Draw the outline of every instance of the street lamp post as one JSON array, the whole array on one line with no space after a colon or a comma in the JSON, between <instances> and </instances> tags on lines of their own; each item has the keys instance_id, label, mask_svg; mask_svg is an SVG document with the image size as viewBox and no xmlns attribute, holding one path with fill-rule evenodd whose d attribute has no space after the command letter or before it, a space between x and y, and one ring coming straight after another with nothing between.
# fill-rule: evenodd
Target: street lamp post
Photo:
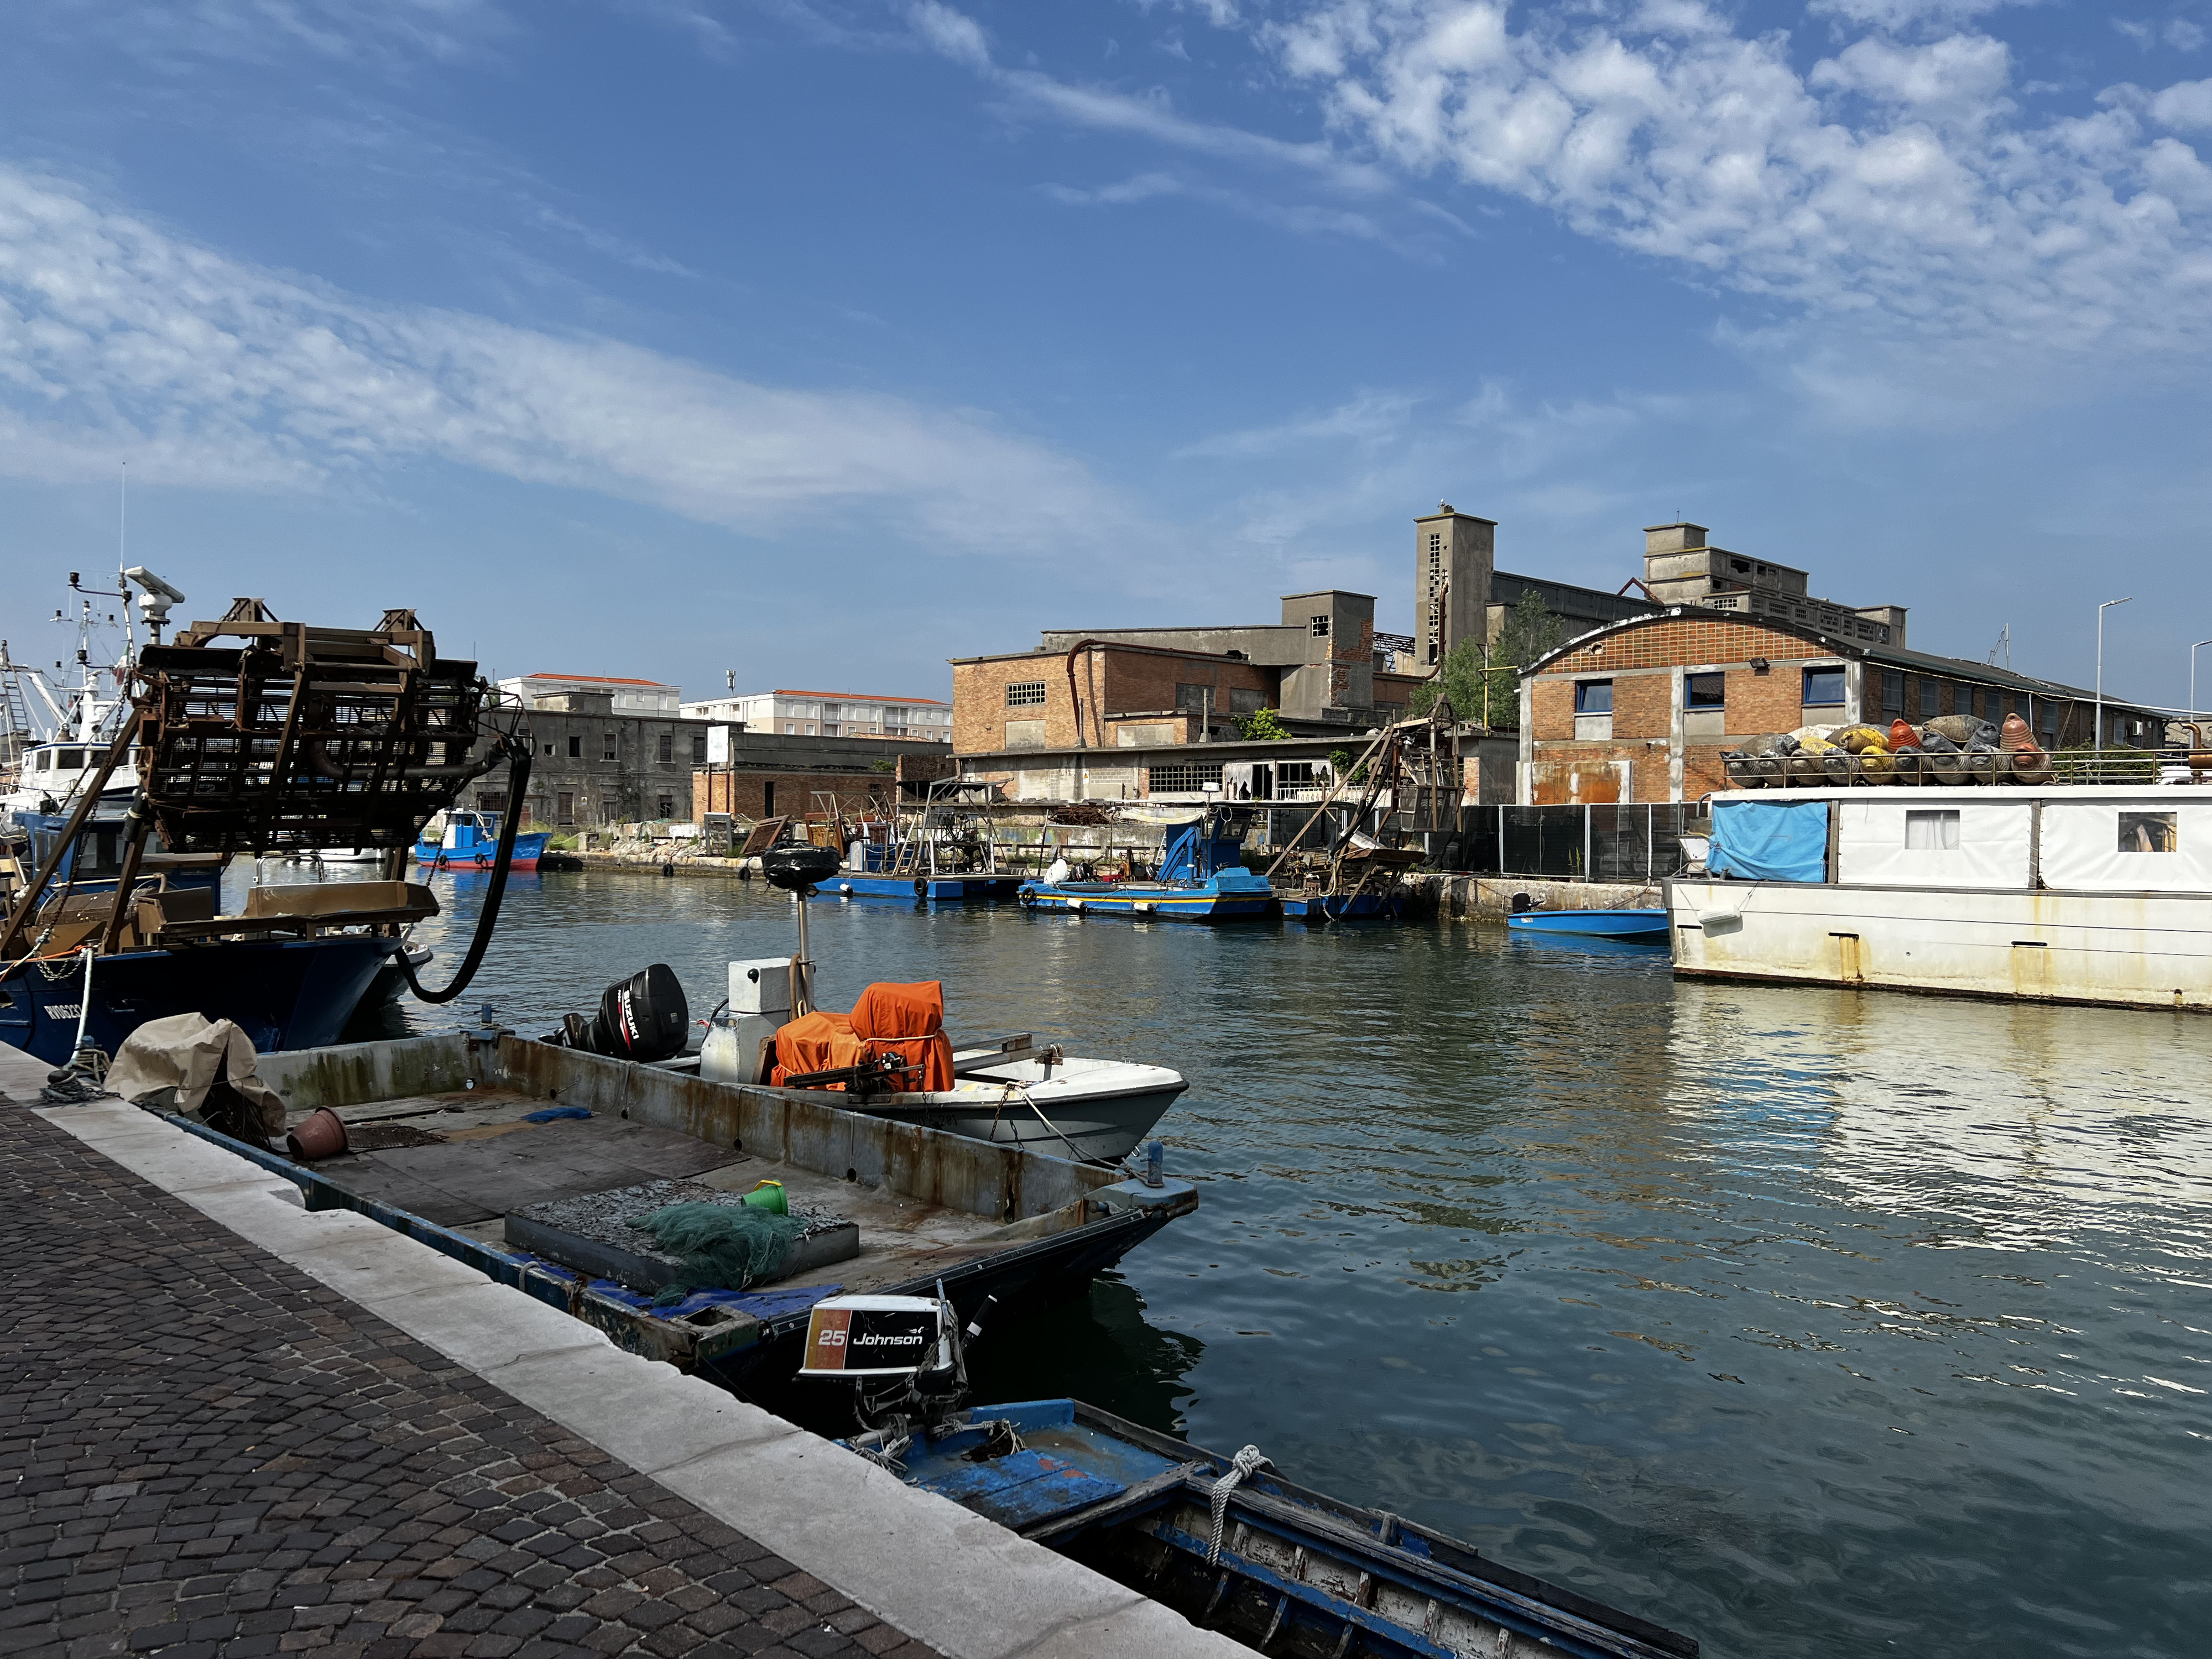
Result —
<instances>
[{"instance_id":1,"label":"street lamp post","mask_svg":"<svg viewBox=\"0 0 2212 1659\"><path fill-rule=\"evenodd\" d=\"M2194 721L2197 716L2196 698L2197 665L2197 652L2203 646L2212 643L2212 638L2193 643L2190 649L2189 705L2191 720Z\"/></svg>"},{"instance_id":2,"label":"street lamp post","mask_svg":"<svg viewBox=\"0 0 2212 1659\"><path fill-rule=\"evenodd\" d=\"M2116 605L2131 602L2131 597L2101 603L2099 607L2097 640L2095 702L2095 717L2093 738L2094 752L2101 757L2104 733L2102 689L2102 646L2106 611Z\"/></svg>"}]
</instances>

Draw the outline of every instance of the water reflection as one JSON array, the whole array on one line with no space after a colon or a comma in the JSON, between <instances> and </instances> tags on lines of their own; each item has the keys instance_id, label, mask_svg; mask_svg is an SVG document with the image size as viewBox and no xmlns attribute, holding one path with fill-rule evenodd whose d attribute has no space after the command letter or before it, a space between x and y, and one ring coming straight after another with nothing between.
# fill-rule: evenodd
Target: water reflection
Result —
<instances>
[{"instance_id":1,"label":"water reflection","mask_svg":"<svg viewBox=\"0 0 2212 1659\"><path fill-rule=\"evenodd\" d=\"M2027 1654L2200 1652L2204 1548L2212 1540L2212 1299L2206 1296L2212 1133L2202 1098L2212 1029L2201 1017L2038 1009L1810 988L1675 984L1653 951L1529 945L1496 928L1218 928L825 902L812 913L824 1002L844 1007L868 979L942 978L958 1033L1032 1032L1076 1051L1174 1064L1194 1085L1164 1125L1173 1170L1203 1183L1203 1207L1131 1256L1089 1299L1034 1318L977 1359L1001 1397L1071 1391L1218 1449L1255 1442L1293 1476L1468 1535L1489 1550L1698 1634L1712 1655L1851 1655L1886 1644ZM754 885L597 874L516 878L500 939L465 1006L491 1000L518 1030L541 1030L650 960L671 963L702 1012L720 998L725 962L789 951L789 902ZM440 877L447 912L423 927L444 977L465 949L483 878ZM459 1009L410 1013L422 1030L457 1024Z\"/></svg>"}]
</instances>

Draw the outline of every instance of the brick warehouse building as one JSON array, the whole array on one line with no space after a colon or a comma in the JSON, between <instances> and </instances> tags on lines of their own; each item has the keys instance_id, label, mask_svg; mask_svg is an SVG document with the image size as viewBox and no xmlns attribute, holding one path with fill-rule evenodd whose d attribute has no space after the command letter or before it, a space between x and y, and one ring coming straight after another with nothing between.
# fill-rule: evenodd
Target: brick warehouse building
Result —
<instances>
[{"instance_id":1,"label":"brick warehouse building","mask_svg":"<svg viewBox=\"0 0 2212 1659\"><path fill-rule=\"evenodd\" d=\"M1930 655L1886 643L1836 638L1808 624L1768 615L1753 620L1723 609L1681 605L1585 632L1536 662L1522 680L1518 796L1523 803L1687 801L1729 787L1721 754L1761 733L1863 721L1885 727L1899 716L1918 723L1938 714L1969 714L1996 722L2018 712L2048 750L2092 741L2094 694L1978 662ZM2106 696L2106 744L2155 744L2165 732L2161 714Z\"/></svg>"}]
</instances>

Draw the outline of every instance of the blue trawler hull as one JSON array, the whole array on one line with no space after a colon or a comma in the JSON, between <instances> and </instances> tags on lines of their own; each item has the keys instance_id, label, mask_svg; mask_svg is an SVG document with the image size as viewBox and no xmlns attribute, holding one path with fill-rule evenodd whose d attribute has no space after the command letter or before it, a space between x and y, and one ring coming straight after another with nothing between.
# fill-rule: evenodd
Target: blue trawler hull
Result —
<instances>
[{"instance_id":1,"label":"blue trawler hull","mask_svg":"<svg viewBox=\"0 0 2212 1659\"><path fill-rule=\"evenodd\" d=\"M1395 889L1387 892L1369 891L1349 895L1285 895L1279 900L1282 914L1286 919L1313 924L1358 920L1395 920L1403 914L1404 900Z\"/></svg>"},{"instance_id":2,"label":"blue trawler hull","mask_svg":"<svg viewBox=\"0 0 2212 1659\"><path fill-rule=\"evenodd\" d=\"M955 902L1013 898L1021 881L1017 876L1000 874L948 875L895 875L847 872L842 872L820 884L817 891L842 897L889 899L907 902Z\"/></svg>"},{"instance_id":3,"label":"blue trawler hull","mask_svg":"<svg viewBox=\"0 0 2212 1659\"><path fill-rule=\"evenodd\" d=\"M188 1012L235 1022L260 1052L319 1047L335 1042L386 961L404 945L398 938L345 934L308 939L224 942L184 949L121 951L95 957L87 1036L112 1056L131 1031L148 1021ZM74 1053L86 981L81 958L11 963L0 981L0 1041L58 1066Z\"/></svg>"},{"instance_id":4,"label":"blue trawler hull","mask_svg":"<svg viewBox=\"0 0 2212 1659\"><path fill-rule=\"evenodd\" d=\"M1160 919L1203 921L1267 917L1275 906L1272 891L1263 881L1255 888L1227 887L1212 880L1183 885L1143 882L1025 882L1017 894L1024 908L1085 915L1120 915Z\"/></svg>"}]
</instances>

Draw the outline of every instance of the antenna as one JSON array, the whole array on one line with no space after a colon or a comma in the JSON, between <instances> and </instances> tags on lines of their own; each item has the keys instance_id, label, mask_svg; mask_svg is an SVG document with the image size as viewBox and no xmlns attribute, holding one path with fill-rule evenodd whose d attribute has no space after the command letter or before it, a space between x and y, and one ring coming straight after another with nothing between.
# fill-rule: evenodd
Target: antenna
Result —
<instances>
[{"instance_id":1,"label":"antenna","mask_svg":"<svg viewBox=\"0 0 2212 1659\"><path fill-rule=\"evenodd\" d=\"M2012 665L2010 660L2009 623L2002 626L2000 635L1984 659L1993 665L2001 665L2009 672Z\"/></svg>"}]
</instances>

